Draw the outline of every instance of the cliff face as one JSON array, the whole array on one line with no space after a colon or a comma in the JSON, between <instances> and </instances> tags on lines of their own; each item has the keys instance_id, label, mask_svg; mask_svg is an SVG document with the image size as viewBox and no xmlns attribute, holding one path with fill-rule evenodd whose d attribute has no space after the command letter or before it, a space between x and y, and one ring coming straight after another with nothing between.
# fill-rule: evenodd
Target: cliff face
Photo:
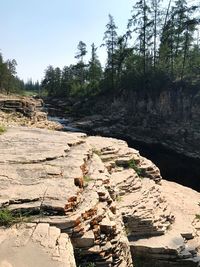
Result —
<instances>
[{"instance_id":1,"label":"cliff face","mask_svg":"<svg viewBox=\"0 0 200 267\"><path fill-rule=\"evenodd\" d=\"M198 192L167 182L162 182L159 170L152 162L140 156L138 151L127 146L126 142L112 138L94 137L89 137L81 133L68 133L51 131L43 129L20 127L12 127L0 136L0 193L0 234L0 266L31 267L37 262L37 266L65 266L69 267L80 266L107 266L132 267L132 258L135 266L163 266L198 266L200 262L199 253L199 220L194 216L200 212L198 203L200 196ZM2 220L2 215L11 211L13 221L18 220L17 224L8 229L4 227L6 220ZM31 255L24 260L25 253Z\"/></svg>"},{"instance_id":2,"label":"cliff face","mask_svg":"<svg viewBox=\"0 0 200 267\"><path fill-rule=\"evenodd\" d=\"M89 131L91 130L97 133L125 137L135 140L141 141L149 144L154 143L164 145L165 147L182 154L194 158L200 158L200 128L199 124L200 106L200 94L199 90L191 89L183 89L179 87L179 89L175 88L164 90L160 92L144 92L142 91L132 92L128 99L124 100L124 98L112 100L98 99L94 103L86 102L79 108L83 109L83 113L80 109L81 114L86 114L89 109L92 109L93 114L97 114L99 115L88 116L75 123L76 126Z\"/></svg>"},{"instance_id":3,"label":"cliff face","mask_svg":"<svg viewBox=\"0 0 200 267\"><path fill-rule=\"evenodd\" d=\"M172 88L174 89L163 91L156 95L147 94L147 95L134 94L133 99L132 107L130 107L131 113L131 117L129 121L131 130L130 135L133 135L136 139L154 143L154 142L159 143L177 152L196 158L200 158L200 128L199 124L200 106L200 91L187 90Z\"/></svg>"}]
</instances>

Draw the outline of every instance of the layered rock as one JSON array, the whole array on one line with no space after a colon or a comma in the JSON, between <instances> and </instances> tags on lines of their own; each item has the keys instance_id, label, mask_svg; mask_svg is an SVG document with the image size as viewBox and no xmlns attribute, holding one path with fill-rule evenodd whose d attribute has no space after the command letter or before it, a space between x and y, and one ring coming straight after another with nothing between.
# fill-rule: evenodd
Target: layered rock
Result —
<instances>
[{"instance_id":1,"label":"layered rock","mask_svg":"<svg viewBox=\"0 0 200 267\"><path fill-rule=\"evenodd\" d=\"M43 128L54 129L58 130L63 128L62 127L61 125L55 122L49 121L47 119L47 113L43 112L42 109L43 105L43 101L40 99L36 99L28 97L14 96L9 96L1 95L0 93L0 122L5 126L9 126L18 125L25 126Z\"/></svg>"},{"instance_id":2,"label":"layered rock","mask_svg":"<svg viewBox=\"0 0 200 267\"><path fill-rule=\"evenodd\" d=\"M35 99L26 97L12 96L12 95L10 96L0 95L0 110L4 111L13 112L19 112L28 117L34 117L37 109L42 107L43 103L44 102L40 99Z\"/></svg>"},{"instance_id":3,"label":"layered rock","mask_svg":"<svg viewBox=\"0 0 200 267\"><path fill-rule=\"evenodd\" d=\"M0 137L1 154L0 159L1 172L0 177L1 182L0 186L1 190L0 201L1 210L11 211L14 216L28 217L38 227L55 227L52 229L59 229L64 233L68 234L73 245L78 266L87 262L95 262L95 266L132 266L131 256L128 241L124 233L122 220L120 214L116 214L115 203L109 192L110 183L108 170L104 167L103 171L97 167L99 159L95 161L95 156L91 145L84 134L78 133L70 133L54 132L45 130L13 127ZM53 242L50 236L48 242ZM25 223L25 228L30 226ZM10 258L4 258L9 262ZM64 242L63 246L68 246ZM27 242L27 246L31 245Z\"/></svg>"},{"instance_id":4,"label":"layered rock","mask_svg":"<svg viewBox=\"0 0 200 267\"><path fill-rule=\"evenodd\" d=\"M107 266L132 267L131 252L135 266L164 266L196 266L200 265L199 252L200 242L198 237L200 228L199 217L195 215L200 213L199 200L200 194L187 188L166 181L162 181L159 170L152 162L140 156L138 151L127 146L126 142L117 139L94 136L89 137L82 133L66 133L40 129L21 127L12 127L0 136L0 212L10 212L14 218L18 219L17 224L8 229L2 226L0 238L0 256L1 264L9 263L14 266L33 266L31 259L23 264L21 260L24 255L24 251L31 254L33 248L41 260L36 266L43 266L43 260L51 266L74 266L73 249L77 266ZM8 245L19 256L11 258L8 252Z\"/></svg>"}]
</instances>

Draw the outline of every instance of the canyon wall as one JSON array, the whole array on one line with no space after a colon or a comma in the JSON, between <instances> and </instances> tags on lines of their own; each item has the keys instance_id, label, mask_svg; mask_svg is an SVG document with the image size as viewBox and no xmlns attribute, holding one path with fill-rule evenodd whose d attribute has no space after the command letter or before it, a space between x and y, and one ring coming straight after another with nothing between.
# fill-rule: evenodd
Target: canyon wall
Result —
<instances>
[{"instance_id":1,"label":"canyon wall","mask_svg":"<svg viewBox=\"0 0 200 267\"><path fill-rule=\"evenodd\" d=\"M98 98L92 101L89 100L84 102L76 108L76 113L82 114L83 118L74 123L75 126L85 130L92 131L96 133L121 137L125 139L129 138L149 144L160 144L167 148L192 158L200 159L200 126L199 122L200 112L200 93L198 89L183 89L179 84L179 87L170 88L158 92L150 91L134 91L129 94L128 98L123 97L113 99L102 97L104 98Z\"/></svg>"}]
</instances>

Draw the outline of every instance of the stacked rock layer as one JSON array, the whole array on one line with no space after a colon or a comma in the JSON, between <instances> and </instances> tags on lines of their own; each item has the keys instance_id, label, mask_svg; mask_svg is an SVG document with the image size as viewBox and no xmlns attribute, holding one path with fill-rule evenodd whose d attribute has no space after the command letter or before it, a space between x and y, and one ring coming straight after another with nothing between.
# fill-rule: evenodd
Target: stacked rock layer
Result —
<instances>
[{"instance_id":1,"label":"stacked rock layer","mask_svg":"<svg viewBox=\"0 0 200 267\"><path fill-rule=\"evenodd\" d=\"M133 266L132 257L135 266L177 266L198 266L200 260L198 256L198 248L200 244L198 237L199 225L198 216L195 217L199 210L198 202L199 194L189 189L177 186L161 180L159 169L150 161L140 156L139 152L127 146L126 142L112 138L94 137L89 137L81 133L68 133L22 127L12 127L0 136L0 232L0 266L8 265L13 267L52 266L58 267L91 266L107 267L111 266L128 267ZM9 215L15 223L10 228L6 228L2 219L3 214ZM189 210L188 201L183 201L185 193L194 200L193 210ZM24 254L31 255L23 262ZM12 257L9 248L15 253L16 257ZM175 201L176 189L178 196L179 201ZM34 266L34 259L39 262ZM137 265L138 259L142 262ZM142 258L148 259L146 263ZM12 221L6 223L11 225Z\"/></svg>"}]
</instances>

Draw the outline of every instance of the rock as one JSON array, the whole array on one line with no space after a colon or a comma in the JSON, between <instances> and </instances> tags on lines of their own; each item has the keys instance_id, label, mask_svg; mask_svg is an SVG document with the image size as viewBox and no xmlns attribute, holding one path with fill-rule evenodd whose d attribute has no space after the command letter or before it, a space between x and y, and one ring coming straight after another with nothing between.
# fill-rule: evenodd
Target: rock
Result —
<instances>
[{"instance_id":1,"label":"rock","mask_svg":"<svg viewBox=\"0 0 200 267\"><path fill-rule=\"evenodd\" d=\"M85 233L82 237L78 238L74 238L72 239L73 245L77 248L79 248L92 247L94 244L95 237L94 236L93 231L89 231Z\"/></svg>"},{"instance_id":2,"label":"rock","mask_svg":"<svg viewBox=\"0 0 200 267\"><path fill-rule=\"evenodd\" d=\"M60 124L53 122L47 120L47 115L46 113L41 111L43 104L43 103L42 99L36 99L28 97L14 96L9 96L1 95L0 93L0 119L1 123L5 126L18 125L33 127L43 128L54 129L58 130L63 128Z\"/></svg>"},{"instance_id":3,"label":"rock","mask_svg":"<svg viewBox=\"0 0 200 267\"><path fill-rule=\"evenodd\" d=\"M153 91L142 91L138 90L132 91L130 97L126 99L122 97L114 100L106 96L102 96L95 100L84 102L78 108L79 120L74 123L74 127L78 127L83 130L101 135L112 136L122 136L124 139L133 140L148 144L157 144L165 147L169 150L175 151L192 159L200 159L200 139L199 120L200 110L199 106L200 100L200 94L199 90L188 90L188 88L176 83L169 88L165 88L157 93ZM97 116L87 116L91 106L93 107L93 113Z\"/></svg>"},{"instance_id":4,"label":"rock","mask_svg":"<svg viewBox=\"0 0 200 267\"><path fill-rule=\"evenodd\" d=\"M76 258L78 257L77 253L77 249L84 249L84 253L85 257L80 257L80 263L87 259L89 263L95 256L95 263L100 263L104 266L110 265L119 266L115 264L121 262L126 266L131 267L132 263L128 241L123 231L121 215L117 213L116 209L110 194L112 186L110 183L110 174L97 154L94 153L94 148L87 139L86 135L79 133L72 133L56 132L40 129L21 127L13 127L7 129L6 133L0 136L0 167L1 171L0 176L0 211L5 208L10 211L16 216L21 213L22 220L30 220L33 224L35 228L32 237L32 241L39 244L43 247L48 247L49 250L53 248L55 243L61 246L56 248L51 259L57 260L64 265L65 261L65 257L71 257L71 252L66 252L64 240L69 236L73 244ZM24 242L23 238L19 237L19 242ZM121 245L116 253L117 247L120 243ZM113 238L116 242L111 242ZM87 185L85 182L87 176ZM68 258L68 267L70 262ZM114 212L110 211L114 208ZM116 224L116 220L120 221ZM24 221L23 225L27 225ZM42 265L38 263L38 267ZM82 184L84 180L84 187Z\"/></svg>"},{"instance_id":5,"label":"rock","mask_svg":"<svg viewBox=\"0 0 200 267\"><path fill-rule=\"evenodd\" d=\"M51 227L47 224L32 224L24 224L17 227L13 226L12 228L4 229L0 229L1 237L3 236L0 243L0 266L5 267L24 267L42 266L55 267L61 267L65 266L70 267L75 267L76 265L74 258L73 248L69 238L67 234L61 233L59 229L55 227Z\"/></svg>"},{"instance_id":6,"label":"rock","mask_svg":"<svg viewBox=\"0 0 200 267\"><path fill-rule=\"evenodd\" d=\"M7 131L0 136L0 212L6 208L15 217L22 220L21 224L8 229L0 227L0 255L8 250L8 245L12 247L11 241L18 245L20 255L24 256L21 246L25 246L30 254L32 249L41 256L38 267L43 265L43 258L49 266L55 261L54 266L64 266L65 262L71 263L70 267L74 264L73 252L69 238L72 242L77 263L94 262L97 266L132 267L131 251L133 259L140 258L145 255L147 267L155 265L159 267L168 266L198 266L200 262L199 257L200 242L199 237L199 220L197 216L200 212L199 201L200 194L187 188L162 180L158 168L150 161L140 156L139 152L128 147L126 142L112 138L106 138L93 136L89 137L81 133L70 133L23 127L8 127ZM15 264L8 254L7 258L0 257L2 264ZM143 176L138 170L143 170ZM29 267L29 262L24 266Z\"/></svg>"}]
</instances>

